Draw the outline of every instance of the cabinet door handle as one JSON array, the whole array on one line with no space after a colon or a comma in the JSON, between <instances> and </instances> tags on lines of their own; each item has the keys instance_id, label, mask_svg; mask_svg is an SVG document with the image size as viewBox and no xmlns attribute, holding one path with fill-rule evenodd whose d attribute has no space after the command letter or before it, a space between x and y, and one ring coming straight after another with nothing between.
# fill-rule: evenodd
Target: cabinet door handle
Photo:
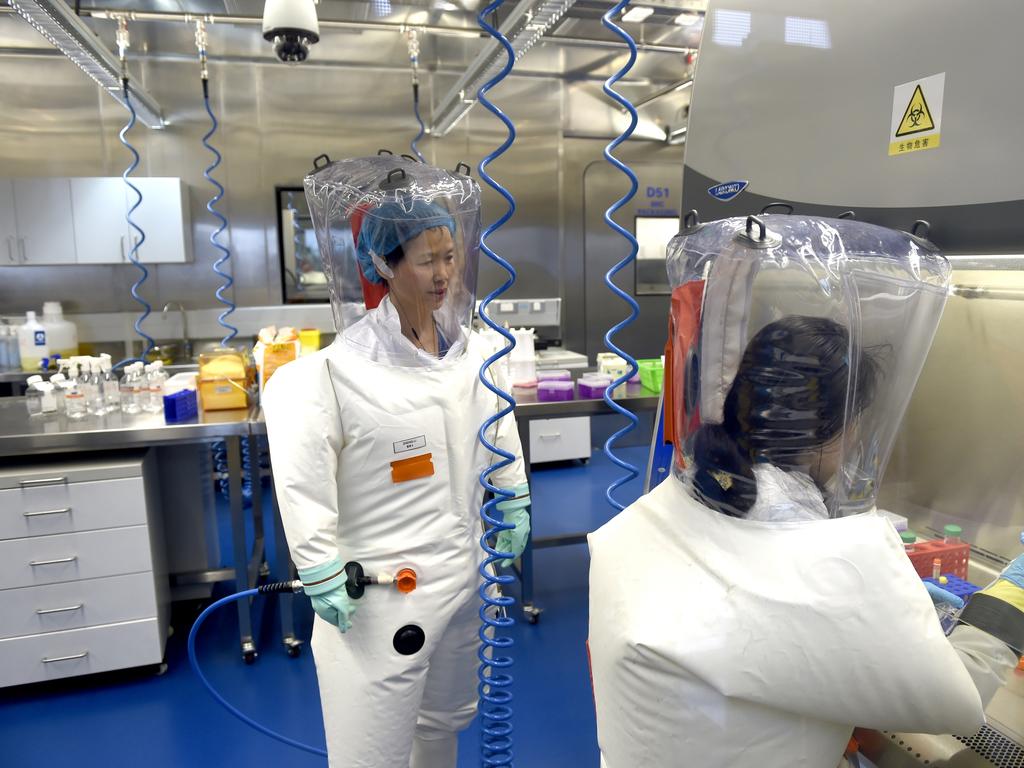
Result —
<instances>
[{"instance_id":1,"label":"cabinet door handle","mask_svg":"<svg viewBox=\"0 0 1024 768\"><path fill-rule=\"evenodd\" d=\"M84 602L77 605L67 607L50 609L37 609L36 612L39 616L59 613L76 611L82 609L84 606Z\"/></svg>"},{"instance_id":2,"label":"cabinet door handle","mask_svg":"<svg viewBox=\"0 0 1024 768\"><path fill-rule=\"evenodd\" d=\"M25 245L25 237L19 237L18 239L20 258L21 263L27 262L26 250Z\"/></svg>"},{"instance_id":3,"label":"cabinet door handle","mask_svg":"<svg viewBox=\"0 0 1024 768\"><path fill-rule=\"evenodd\" d=\"M545 440L550 440L557 439L561 437L560 431L555 433L547 434L543 434L539 435L540 439Z\"/></svg>"},{"instance_id":4,"label":"cabinet door handle","mask_svg":"<svg viewBox=\"0 0 1024 768\"><path fill-rule=\"evenodd\" d=\"M28 564L32 567L35 567L51 565L72 563L77 560L77 556L72 556L70 557L50 560L36 561L32 561Z\"/></svg>"},{"instance_id":5,"label":"cabinet door handle","mask_svg":"<svg viewBox=\"0 0 1024 768\"><path fill-rule=\"evenodd\" d=\"M121 260L122 262L126 261L125 236L121 235L119 238L120 246Z\"/></svg>"},{"instance_id":6,"label":"cabinet door handle","mask_svg":"<svg viewBox=\"0 0 1024 768\"><path fill-rule=\"evenodd\" d=\"M44 657L41 659L42 663L50 663L74 660L82 659L88 656L88 651L84 651L78 654L77 654L60 657Z\"/></svg>"},{"instance_id":7,"label":"cabinet door handle","mask_svg":"<svg viewBox=\"0 0 1024 768\"><path fill-rule=\"evenodd\" d=\"M12 264L17 262L14 255L13 243L14 237L9 235L6 239L7 241L7 247L9 260Z\"/></svg>"},{"instance_id":8,"label":"cabinet door handle","mask_svg":"<svg viewBox=\"0 0 1024 768\"><path fill-rule=\"evenodd\" d=\"M56 476L58 477L53 477L34 479L20 480L19 485L23 488L62 484L67 484L67 476Z\"/></svg>"},{"instance_id":9,"label":"cabinet door handle","mask_svg":"<svg viewBox=\"0 0 1024 768\"><path fill-rule=\"evenodd\" d=\"M72 511L70 506L64 508L32 512L25 512L22 514L26 517L45 516L59 514L68 514Z\"/></svg>"}]
</instances>

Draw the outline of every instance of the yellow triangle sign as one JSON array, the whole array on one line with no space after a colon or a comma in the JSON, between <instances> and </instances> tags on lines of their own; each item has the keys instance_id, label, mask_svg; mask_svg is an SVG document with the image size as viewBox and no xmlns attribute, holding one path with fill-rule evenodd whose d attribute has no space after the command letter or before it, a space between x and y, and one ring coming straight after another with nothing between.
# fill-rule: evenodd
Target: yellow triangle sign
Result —
<instances>
[{"instance_id":1,"label":"yellow triangle sign","mask_svg":"<svg viewBox=\"0 0 1024 768\"><path fill-rule=\"evenodd\" d=\"M895 134L896 137L928 131L936 129L921 86L917 85L899 126Z\"/></svg>"}]
</instances>

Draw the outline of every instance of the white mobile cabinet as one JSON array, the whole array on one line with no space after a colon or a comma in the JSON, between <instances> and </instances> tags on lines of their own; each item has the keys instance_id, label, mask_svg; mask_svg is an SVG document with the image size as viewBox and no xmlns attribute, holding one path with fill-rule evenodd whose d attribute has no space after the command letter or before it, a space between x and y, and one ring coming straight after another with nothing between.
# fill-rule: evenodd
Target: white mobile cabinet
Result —
<instances>
[{"instance_id":1,"label":"white mobile cabinet","mask_svg":"<svg viewBox=\"0 0 1024 768\"><path fill-rule=\"evenodd\" d=\"M169 622L169 596L153 452L142 454L110 454L52 462L25 462L0 468L0 686L10 686L163 662Z\"/></svg>"},{"instance_id":2,"label":"white mobile cabinet","mask_svg":"<svg viewBox=\"0 0 1024 768\"><path fill-rule=\"evenodd\" d=\"M529 422L530 464L575 459L589 459L591 455L590 416L546 419L534 419Z\"/></svg>"}]
</instances>

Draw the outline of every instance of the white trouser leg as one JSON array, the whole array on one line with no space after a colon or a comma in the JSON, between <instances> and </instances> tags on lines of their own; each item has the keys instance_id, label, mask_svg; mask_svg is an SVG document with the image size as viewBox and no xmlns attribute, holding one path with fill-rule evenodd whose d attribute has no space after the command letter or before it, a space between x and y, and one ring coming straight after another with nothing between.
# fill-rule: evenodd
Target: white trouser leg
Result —
<instances>
[{"instance_id":1,"label":"white trouser leg","mask_svg":"<svg viewBox=\"0 0 1024 768\"><path fill-rule=\"evenodd\" d=\"M410 768L455 768L457 760L458 736L455 732L438 729L418 724L415 730Z\"/></svg>"}]
</instances>

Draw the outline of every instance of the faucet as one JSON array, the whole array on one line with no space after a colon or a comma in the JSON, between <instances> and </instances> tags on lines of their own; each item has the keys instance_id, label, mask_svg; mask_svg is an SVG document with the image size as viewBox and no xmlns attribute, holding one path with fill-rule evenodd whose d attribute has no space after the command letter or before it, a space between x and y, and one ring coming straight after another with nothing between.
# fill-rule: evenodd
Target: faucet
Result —
<instances>
[{"instance_id":1,"label":"faucet","mask_svg":"<svg viewBox=\"0 0 1024 768\"><path fill-rule=\"evenodd\" d=\"M188 337L187 324L187 314L182 304L178 302L169 302L163 306L162 314L165 318L168 311L172 306L176 306L180 314L182 330L182 353L187 360L191 363L193 355L192 344Z\"/></svg>"}]
</instances>

